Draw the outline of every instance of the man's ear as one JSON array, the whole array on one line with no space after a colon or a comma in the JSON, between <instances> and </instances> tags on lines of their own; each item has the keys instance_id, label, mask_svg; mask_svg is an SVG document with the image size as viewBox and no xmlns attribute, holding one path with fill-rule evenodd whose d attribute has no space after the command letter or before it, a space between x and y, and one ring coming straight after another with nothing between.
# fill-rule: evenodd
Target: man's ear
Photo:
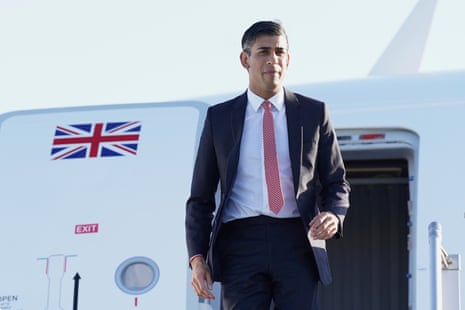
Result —
<instances>
[{"instance_id":1,"label":"man's ear","mask_svg":"<svg viewBox=\"0 0 465 310\"><path fill-rule=\"evenodd\" d=\"M240 61L242 66L246 69L250 68L249 67L249 63L248 62L249 56L246 52L242 51L240 55Z\"/></svg>"}]
</instances>

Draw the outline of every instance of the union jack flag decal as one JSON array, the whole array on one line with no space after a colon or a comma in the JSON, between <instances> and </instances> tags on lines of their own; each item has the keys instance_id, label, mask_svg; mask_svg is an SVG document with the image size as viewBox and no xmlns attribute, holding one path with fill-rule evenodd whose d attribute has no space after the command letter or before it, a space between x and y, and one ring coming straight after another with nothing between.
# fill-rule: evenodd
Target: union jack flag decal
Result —
<instances>
[{"instance_id":1,"label":"union jack flag decal","mask_svg":"<svg viewBox=\"0 0 465 310\"><path fill-rule=\"evenodd\" d=\"M84 158L113 157L117 156L136 155L141 128L141 123L138 121L120 122L95 123L68 125L60 125L56 126L51 153L52 160Z\"/></svg>"}]
</instances>

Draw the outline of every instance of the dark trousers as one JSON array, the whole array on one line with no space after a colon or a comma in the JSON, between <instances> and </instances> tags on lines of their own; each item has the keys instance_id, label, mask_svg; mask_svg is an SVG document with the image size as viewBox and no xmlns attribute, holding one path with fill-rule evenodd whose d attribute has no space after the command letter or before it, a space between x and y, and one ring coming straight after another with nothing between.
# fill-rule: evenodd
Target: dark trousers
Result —
<instances>
[{"instance_id":1,"label":"dark trousers","mask_svg":"<svg viewBox=\"0 0 465 310\"><path fill-rule=\"evenodd\" d=\"M313 254L305 234L305 230L300 218L288 219L276 219L264 216L259 216L234 221L224 224L221 230L218 242L219 256L221 266L222 304L224 310L268 310L273 301L276 310L317 310L318 282L318 274Z\"/></svg>"}]
</instances>

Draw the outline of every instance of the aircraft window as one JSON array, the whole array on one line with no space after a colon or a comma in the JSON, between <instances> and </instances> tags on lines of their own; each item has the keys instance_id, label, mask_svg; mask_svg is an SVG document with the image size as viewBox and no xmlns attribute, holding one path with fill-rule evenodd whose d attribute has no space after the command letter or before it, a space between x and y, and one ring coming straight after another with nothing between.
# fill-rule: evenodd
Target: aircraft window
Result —
<instances>
[{"instance_id":1,"label":"aircraft window","mask_svg":"<svg viewBox=\"0 0 465 310\"><path fill-rule=\"evenodd\" d=\"M115 274L115 280L117 285L123 292L134 295L137 295L145 293L153 288L159 280L159 270L157 264L149 258L143 257L133 257L120 264Z\"/></svg>"}]
</instances>

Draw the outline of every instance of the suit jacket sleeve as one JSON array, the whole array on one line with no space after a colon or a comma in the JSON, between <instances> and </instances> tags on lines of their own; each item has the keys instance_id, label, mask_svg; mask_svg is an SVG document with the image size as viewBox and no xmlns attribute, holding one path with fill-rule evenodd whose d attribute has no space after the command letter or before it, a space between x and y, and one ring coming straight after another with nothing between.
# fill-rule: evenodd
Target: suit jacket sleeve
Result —
<instances>
[{"instance_id":1,"label":"suit jacket sleeve","mask_svg":"<svg viewBox=\"0 0 465 310\"><path fill-rule=\"evenodd\" d=\"M218 185L219 175L214 147L212 130L211 107L207 112L207 114L200 140L194 167L191 188L191 193L186 204L186 216L185 220L186 236L186 242L189 257L199 254L206 256L208 250L213 216L215 209L215 193Z\"/></svg>"},{"instance_id":2,"label":"suit jacket sleeve","mask_svg":"<svg viewBox=\"0 0 465 310\"><path fill-rule=\"evenodd\" d=\"M322 121L319 127L319 134L317 164L318 178L321 185L321 190L320 211L326 211L331 212L339 217L339 229L336 237L342 236L342 228L345 216L349 206L349 194L350 188L346 178L346 173L343 161L339 147L336 134L330 118L329 113L325 104L322 104Z\"/></svg>"}]
</instances>

